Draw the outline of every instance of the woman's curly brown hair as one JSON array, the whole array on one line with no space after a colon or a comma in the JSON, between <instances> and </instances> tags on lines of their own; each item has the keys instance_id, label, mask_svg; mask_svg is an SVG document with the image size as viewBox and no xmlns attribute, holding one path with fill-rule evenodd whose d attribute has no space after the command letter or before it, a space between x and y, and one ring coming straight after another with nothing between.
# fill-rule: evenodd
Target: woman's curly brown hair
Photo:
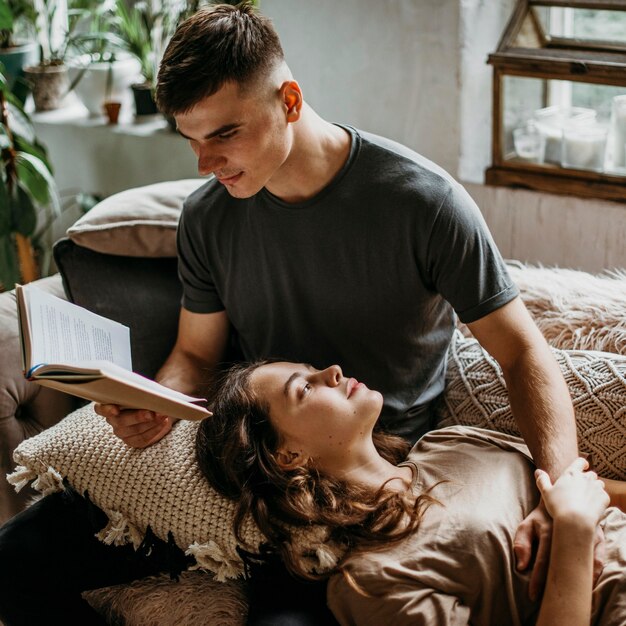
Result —
<instances>
[{"instance_id":1,"label":"woman's curly brown hair","mask_svg":"<svg viewBox=\"0 0 626 626\"><path fill-rule=\"evenodd\" d=\"M309 463L294 469L285 469L278 463L275 455L280 443L279 437L270 420L269 405L252 390L250 378L256 368L271 361L234 366L219 379L211 395L213 416L202 421L197 434L196 451L199 467L211 485L221 494L238 502L233 528L238 541L245 545L242 535L243 523L249 514L294 575L306 578L318 578L329 574L317 575L306 572L292 553L289 528L319 524L330 529L330 539L350 550L372 548L400 540L415 532L425 509L435 500L427 494L416 496L409 490L403 493L381 487L376 489L343 480L324 474ZM405 460L409 445L399 437L375 430L374 443L382 457L394 464Z\"/></svg>"}]
</instances>

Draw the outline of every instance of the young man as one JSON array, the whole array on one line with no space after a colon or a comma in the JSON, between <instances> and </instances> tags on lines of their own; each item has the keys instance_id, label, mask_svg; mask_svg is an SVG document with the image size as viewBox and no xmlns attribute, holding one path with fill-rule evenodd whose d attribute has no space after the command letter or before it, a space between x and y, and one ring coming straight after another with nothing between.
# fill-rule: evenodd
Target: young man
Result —
<instances>
[{"instance_id":1,"label":"young man","mask_svg":"<svg viewBox=\"0 0 626 626\"><path fill-rule=\"evenodd\" d=\"M459 184L430 161L394 142L323 120L308 106L283 57L280 41L269 21L245 5L239 8L223 5L203 9L179 27L166 52L159 73L157 97L161 110L175 117L178 129L197 155L199 174L216 176L186 201L178 233L180 275L184 289L177 344L156 378L162 383L185 392L196 392L219 365L232 335L246 360L271 356L323 366L332 362L386 396L381 425L413 441L432 426L430 406L443 389L446 351L454 330L454 310L503 368L515 417L537 463L554 479L578 456L573 411L567 388L547 345L527 313L475 204ZM274 624L330 623L319 590L317 606L287 607L284 582L260 574L252 577L251 622ZM171 430L172 418L143 411L123 411L111 405L98 408L121 438L131 446L142 447L155 443ZM550 530L546 513L541 506L519 528L516 548L520 569L530 565L535 534L539 539L532 586L535 594L541 589L547 562ZM0 550L23 531L24 524L18 521L0 535ZM35 509L27 516L32 530L40 528L44 515ZM0 615L10 626L21 622L0 603ZM273 607L261 608L261 597L273 600ZM132 568L119 579L135 576Z\"/></svg>"}]
</instances>

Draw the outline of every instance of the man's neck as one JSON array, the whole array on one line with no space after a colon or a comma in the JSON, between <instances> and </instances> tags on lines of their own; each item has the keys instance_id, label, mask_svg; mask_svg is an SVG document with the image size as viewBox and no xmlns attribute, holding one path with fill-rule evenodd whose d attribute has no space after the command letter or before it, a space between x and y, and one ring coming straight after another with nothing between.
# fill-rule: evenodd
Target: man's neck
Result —
<instances>
[{"instance_id":1,"label":"man's neck","mask_svg":"<svg viewBox=\"0 0 626 626\"><path fill-rule=\"evenodd\" d=\"M349 157L351 141L349 133L343 129L327 122L318 116L309 106L304 104L301 117L292 127L292 145L288 158L267 185L267 189L274 195L286 202L291 203L303 202L313 197L325 188L341 170Z\"/></svg>"}]
</instances>

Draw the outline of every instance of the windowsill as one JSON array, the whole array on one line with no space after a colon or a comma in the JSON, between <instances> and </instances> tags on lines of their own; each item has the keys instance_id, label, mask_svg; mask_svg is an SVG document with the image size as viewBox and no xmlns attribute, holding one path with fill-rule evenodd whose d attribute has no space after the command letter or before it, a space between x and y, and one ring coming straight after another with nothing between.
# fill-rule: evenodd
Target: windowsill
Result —
<instances>
[{"instance_id":1,"label":"windowsill","mask_svg":"<svg viewBox=\"0 0 626 626\"><path fill-rule=\"evenodd\" d=\"M491 186L514 187L562 195L574 196L586 199L607 200L617 202L626 202L626 186L624 182L624 176L617 173L609 173L570 169L566 169L554 166L522 164L513 162L489 167L485 173L485 183Z\"/></svg>"},{"instance_id":2,"label":"windowsill","mask_svg":"<svg viewBox=\"0 0 626 626\"><path fill-rule=\"evenodd\" d=\"M109 132L125 134L136 136L149 136L159 132L165 132L169 134L176 134L170 128L166 120L160 114L156 115L144 116L137 118L130 113L122 110L118 124L109 124L105 116L91 117L83 105L79 102L74 102L56 110L43 112L30 112L31 118L36 125L64 125L87 129L100 128L106 128Z\"/></svg>"},{"instance_id":3,"label":"windowsill","mask_svg":"<svg viewBox=\"0 0 626 626\"><path fill-rule=\"evenodd\" d=\"M186 140L172 130L162 116L148 116L144 119L132 117L132 108L122 108L120 124L110 126L104 116L90 117L81 103L75 99L56 111L30 113L38 139L47 147L57 184L62 193L79 191L105 196L130 188L164 181L198 177L196 159Z\"/></svg>"}]
</instances>

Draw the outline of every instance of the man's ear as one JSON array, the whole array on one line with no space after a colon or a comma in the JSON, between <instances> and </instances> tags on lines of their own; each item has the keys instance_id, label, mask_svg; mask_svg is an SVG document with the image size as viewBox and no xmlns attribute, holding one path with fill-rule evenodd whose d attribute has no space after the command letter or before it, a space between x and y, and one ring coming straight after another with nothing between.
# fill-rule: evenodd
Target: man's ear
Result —
<instances>
[{"instance_id":1,"label":"man's ear","mask_svg":"<svg viewBox=\"0 0 626 626\"><path fill-rule=\"evenodd\" d=\"M299 84L295 81L285 81L280 88L280 95L286 110L286 117L288 122L295 122L300 118L301 110L303 103L303 96Z\"/></svg>"},{"instance_id":2,"label":"man's ear","mask_svg":"<svg viewBox=\"0 0 626 626\"><path fill-rule=\"evenodd\" d=\"M302 452L293 451L282 448L275 453L275 457L277 464L282 468L280 469L289 470L294 469L303 465L306 460Z\"/></svg>"}]
</instances>

